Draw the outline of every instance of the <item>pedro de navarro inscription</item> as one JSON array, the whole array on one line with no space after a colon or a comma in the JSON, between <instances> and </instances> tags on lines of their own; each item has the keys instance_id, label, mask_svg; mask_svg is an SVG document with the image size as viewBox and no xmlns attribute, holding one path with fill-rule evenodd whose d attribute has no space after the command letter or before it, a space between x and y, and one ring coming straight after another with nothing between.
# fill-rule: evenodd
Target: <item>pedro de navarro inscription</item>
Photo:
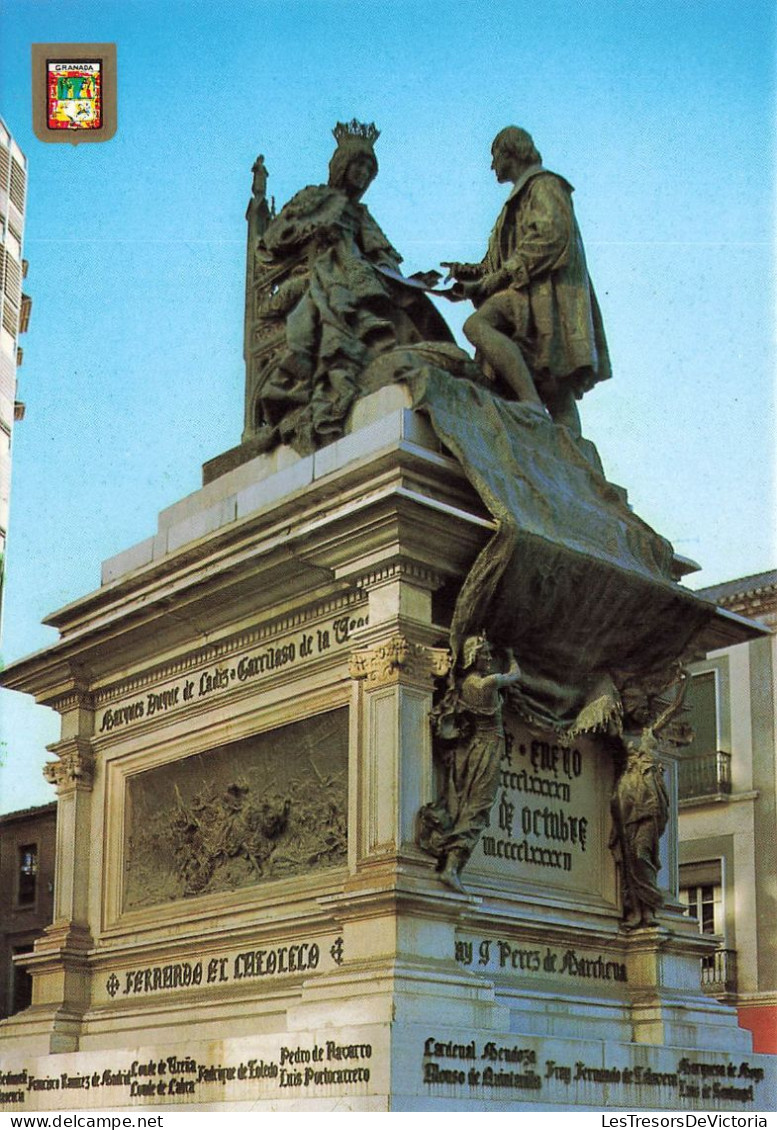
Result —
<instances>
[{"instance_id":1,"label":"pedro de navarro inscription","mask_svg":"<svg viewBox=\"0 0 777 1130\"><path fill-rule=\"evenodd\" d=\"M345 646L354 631L367 625L367 615L348 614L337 617L312 631L302 631L279 638L266 646L233 658L229 662L207 668L192 677L181 678L120 705L105 710L101 718L98 732L102 734L201 700L228 688L254 681Z\"/></svg>"},{"instance_id":2,"label":"pedro de navarro inscription","mask_svg":"<svg viewBox=\"0 0 777 1130\"><path fill-rule=\"evenodd\" d=\"M10 1107L25 1104L29 1096L36 1096L42 1092L50 1100L55 1092L106 1091L121 1102L126 1096L156 1102L188 1096L196 1097L202 1088L225 1090L233 1084L247 1084L252 1092L302 1090L323 1086L365 1084L369 1082L373 1050L371 1044L342 1044L333 1039L311 1047L281 1045L276 1058L251 1058L225 1063L200 1062L196 1057L175 1055L133 1061L124 1066L110 1066L92 1072L37 1075L27 1070L0 1072L0 1103Z\"/></svg>"}]
</instances>

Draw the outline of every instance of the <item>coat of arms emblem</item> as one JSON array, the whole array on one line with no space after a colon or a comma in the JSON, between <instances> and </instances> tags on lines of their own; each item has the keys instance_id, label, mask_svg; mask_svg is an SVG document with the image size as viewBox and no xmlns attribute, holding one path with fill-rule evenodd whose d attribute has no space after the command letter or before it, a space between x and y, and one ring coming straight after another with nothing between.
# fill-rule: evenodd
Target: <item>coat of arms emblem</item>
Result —
<instances>
[{"instance_id":1,"label":"coat of arms emblem","mask_svg":"<svg viewBox=\"0 0 777 1130\"><path fill-rule=\"evenodd\" d=\"M39 43L31 45L33 126L36 137L44 143L76 144L105 142L115 135L117 126L117 56L115 43Z\"/></svg>"},{"instance_id":2,"label":"coat of arms emblem","mask_svg":"<svg viewBox=\"0 0 777 1130\"><path fill-rule=\"evenodd\" d=\"M47 87L47 125L49 129L74 130L101 129L103 122L103 109L102 64L100 60L57 61L47 61L46 67Z\"/></svg>"}]
</instances>

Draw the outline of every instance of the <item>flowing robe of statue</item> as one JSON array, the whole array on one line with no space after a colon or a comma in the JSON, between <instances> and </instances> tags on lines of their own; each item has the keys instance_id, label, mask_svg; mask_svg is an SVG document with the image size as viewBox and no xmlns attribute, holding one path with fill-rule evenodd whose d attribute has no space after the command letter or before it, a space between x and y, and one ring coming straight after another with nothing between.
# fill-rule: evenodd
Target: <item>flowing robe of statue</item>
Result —
<instances>
[{"instance_id":1,"label":"flowing robe of statue","mask_svg":"<svg viewBox=\"0 0 777 1130\"><path fill-rule=\"evenodd\" d=\"M470 720L471 732L467 737L460 740L452 754L450 770L446 791L446 801L452 824L446 838L445 851L461 851L463 862L469 858L487 822L496 794L505 746L505 738L499 691L492 679L471 673L461 683L460 706Z\"/></svg>"},{"instance_id":2,"label":"flowing robe of statue","mask_svg":"<svg viewBox=\"0 0 777 1130\"><path fill-rule=\"evenodd\" d=\"M562 177L536 164L527 170L515 184L492 231L482 267L484 274L502 273L510 306L514 338L519 342L535 376L546 373L555 378L572 379L577 396L588 390L594 383L611 377L610 361L599 307L588 272L582 239L572 205L572 186Z\"/></svg>"},{"instance_id":3,"label":"flowing robe of statue","mask_svg":"<svg viewBox=\"0 0 777 1130\"><path fill-rule=\"evenodd\" d=\"M626 924L631 927L654 924L654 910L662 905L663 897L658 885L658 876L660 867L659 843L668 822L669 799L663 776L662 766L654 754L654 746L649 735L638 744L634 743L628 749L627 764L616 784L611 803L613 826L611 845L621 862Z\"/></svg>"},{"instance_id":4,"label":"flowing robe of statue","mask_svg":"<svg viewBox=\"0 0 777 1130\"><path fill-rule=\"evenodd\" d=\"M425 341L452 341L451 334L441 316L423 293L382 272L381 267L398 275L401 258L365 207L336 187L314 185L299 192L267 226L260 250L266 269L289 263L296 270L269 301L269 314L285 317L285 343L262 387L262 400L268 422L296 433L305 432L308 446L316 446L341 434L345 415L359 391L359 376L374 358L396 347Z\"/></svg>"},{"instance_id":5,"label":"flowing robe of statue","mask_svg":"<svg viewBox=\"0 0 777 1130\"><path fill-rule=\"evenodd\" d=\"M434 803L424 806L419 814L419 845L439 859L443 881L457 891L463 890L459 876L478 842L496 797L506 742L502 713L501 690L517 683L522 674L512 652L508 652L509 670L501 674L485 637L471 637L465 644L465 668L475 662L476 670L457 676L433 714L435 733L445 741L455 737L455 745L448 751L446 783L441 797Z\"/></svg>"}]
</instances>

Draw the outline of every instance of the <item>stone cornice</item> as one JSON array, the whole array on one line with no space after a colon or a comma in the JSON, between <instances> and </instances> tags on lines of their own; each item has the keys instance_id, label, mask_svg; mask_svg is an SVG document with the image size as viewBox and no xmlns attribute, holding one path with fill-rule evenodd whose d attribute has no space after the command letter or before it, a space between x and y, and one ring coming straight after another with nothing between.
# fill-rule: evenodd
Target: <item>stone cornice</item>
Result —
<instances>
[{"instance_id":1,"label":"stone cornice","mask_svg":"<svg viewBox=\"0 0 777 1130\"><path fill-rule=\"evenodd\" d=\"M140 691L147 687L173 679L201 666L218 662L315 621L365 605L367 598L360 592L348 592L310 607L243 631L213 643L200 647L166 663L158 665L143 672L97 690L93 696L95 708L101 707L106 703Z\"/></svg>"},{"instance_id":2,"label":"stone cornice","mask_svg":"<svg viewBox=\"0 0 777 1130\"><path fill-rule=\"evenodd\" d=\"M397 580L404 580L434 591L445 581L442 573L422 563L403 559L396 559L371 570L361 573L354 578L354 582L359 589L367 590L391 583Z\"/></svg>"},{"instance_id":3,"label":"stone cornice","mask_svg":"<svg viewBox=\"0 0 777 1130\"><path fill-rule=\"evenodd\" d=\"M777 628L777 583L764 587L720 599L720 604L726 608L750 619L757 619L773 628Z\"/></svg>"},{"instance_id":4,"label":"stone cornice","mask_svg":"<svg viewBox=\"0 0 777 1130\"><path fill-rule=\"evenodd\" d=\"M53 709L62 714L78 709L93 711L95 707L94 696L88 691L82 688L77 687L50 700L49 704Z\"/></svg>"},{"instance_id":5,"label":"stone cornice","mask_svg":"<svg viewBox=\"0 0 777 1130\"><path fill-rule=\"evenodd\" d=\"M773 628L777 627L777 571L770 571L698 590L700 595L726 609L751 619L757 619Z\"/></svg>"}]
</instances>

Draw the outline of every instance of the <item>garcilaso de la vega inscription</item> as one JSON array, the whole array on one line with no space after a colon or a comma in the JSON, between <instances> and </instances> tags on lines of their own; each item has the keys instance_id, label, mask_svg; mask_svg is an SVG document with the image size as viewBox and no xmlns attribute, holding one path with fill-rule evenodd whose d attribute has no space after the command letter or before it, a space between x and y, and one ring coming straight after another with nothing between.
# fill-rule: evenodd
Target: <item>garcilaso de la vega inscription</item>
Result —
<instances>
[{"instance_id":1,"label":"garcilaso de la vega inscription","mask_svg":"<svg viewBox=\"0 0 777 1130\"><path fill-rule=\"evenodd\" d=\"M346 647L354 630L367 625L367 613L340 615L315 628L277 636L260 647L230 657L226 662L206 665L202 670L161 684L151 690L102 711L97 729L98 734L107 734L142 720L161 716L175 709L196 703L228 689L251 683L300 665L310 660Z\"/></svg>"}]
</instances>

